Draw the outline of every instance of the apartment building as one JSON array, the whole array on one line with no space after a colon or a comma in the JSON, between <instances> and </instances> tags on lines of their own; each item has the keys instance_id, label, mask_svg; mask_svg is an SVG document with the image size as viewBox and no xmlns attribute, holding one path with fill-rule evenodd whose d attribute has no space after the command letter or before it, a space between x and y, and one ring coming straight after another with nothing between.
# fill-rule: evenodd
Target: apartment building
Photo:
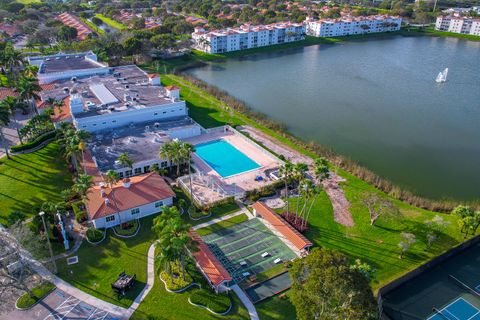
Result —
<instances>
[{"instance_id":1,"label":"apartment building","mask_svg":"<svg viewBox=\"0 0 480 320\"><path fill-rule=\"evenodd\" d=\"M319 37L332 37L353 35L362 34L382 32L391 32L400 30L402 18L400 17L385 15L378 15L374 16L367 16L353 17L347 16L336 19L325 19L315 20L308 16L305 22L306 35L309 35Z\"/></svg>"},{"instance_id":2,"label":"apartment building","mask_svg":"<svg viewBox=\"0 0 480 320\"><path fill-rule=\"evenodd\" d=\"M457 15L455 16L439 16L436 21L435 28L436 30L464 34L468 34L473 35L480 36L480 18L476 18L465 16L461 16Z\"/></svg>"},{"instance_id":3,"label":"apartment building","mask_svg":"<svg viewBox=\"0 0 480 320\"><path fill-rule=\"evenodd\" d=\"M241 26L237 28L232 28L221 30L216 30L208 32L198 26L192 34L195 48L204 52L215 54L248 49L290 42L303 40L305 36L305 29L303 24L299 23L284 22L267 25L259 25L255 26L247 24Z\"/></svg>"}]
</instances>

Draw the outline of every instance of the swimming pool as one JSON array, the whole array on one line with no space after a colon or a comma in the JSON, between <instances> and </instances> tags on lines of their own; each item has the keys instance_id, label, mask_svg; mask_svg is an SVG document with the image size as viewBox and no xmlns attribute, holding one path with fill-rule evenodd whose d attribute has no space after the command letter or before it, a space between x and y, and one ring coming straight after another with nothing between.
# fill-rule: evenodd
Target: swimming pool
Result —
<instances>
[{"instance_id":1,"label":"swimming pool","mask_svg":"<svg viewBox=\"0 0 480 320\"><path fill-rule=\"evenodd\" d=\"M207 164L221 176L225 178L231 176L262 167L252 160L225 140L216 140L211 142L200 144L195 146L197 156L198 156Z\"/></svg>"}]
</instances>

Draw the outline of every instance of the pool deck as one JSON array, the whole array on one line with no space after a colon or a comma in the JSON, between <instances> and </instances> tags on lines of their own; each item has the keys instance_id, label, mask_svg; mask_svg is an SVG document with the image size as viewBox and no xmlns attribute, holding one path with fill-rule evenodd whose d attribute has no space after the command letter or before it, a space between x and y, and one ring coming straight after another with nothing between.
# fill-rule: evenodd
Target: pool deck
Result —
<instances>
[{"instance_id":1,"label":"pool deck","mask_svg":"<svg viewBox=\"0 0 480 320\"><path fill-rule=\"evenodd\" d=\"M194 167L204 176L213 181L225 191L232 194L236 194L263 187L273 182L265 173L266 171L278 168L282 162L267 151L263 149L252 141L238 133L232 132L217 132L204 134L187 139L185 141L194 145L210 142L223 139L259 165L259 168L231 176L223 178L214 170L195 154L191 157L194 163ZM194 182L194 193L201 196L207 202L221 199L222 195L214 190L215 189L210 186ZM256 176L262 176L264 181L255 181Z\"/></svg>"}]
</instances>

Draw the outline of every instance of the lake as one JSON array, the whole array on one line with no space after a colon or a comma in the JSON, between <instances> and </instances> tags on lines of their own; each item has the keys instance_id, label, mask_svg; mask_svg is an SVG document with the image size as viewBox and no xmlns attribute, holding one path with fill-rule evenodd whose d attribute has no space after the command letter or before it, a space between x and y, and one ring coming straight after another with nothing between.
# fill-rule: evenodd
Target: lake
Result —
<instances>
[{"instance_id":1,"label":"lake","mask_svg":"<svg viewBox=\"0 0 480 320\"><path fill-rule=\"evenodd\" d=\"M189 70L191 74L228 92L251 107L286 125L291 133L307 141L315 141L353 159L391 181L420 195L433 198L480 199L480 43L452 38L416 37L392 36L388 37L313 46L252 55ZM448 82L438 85L434 79L445 67L449 68Z\"/></svg>"}]
</instances>

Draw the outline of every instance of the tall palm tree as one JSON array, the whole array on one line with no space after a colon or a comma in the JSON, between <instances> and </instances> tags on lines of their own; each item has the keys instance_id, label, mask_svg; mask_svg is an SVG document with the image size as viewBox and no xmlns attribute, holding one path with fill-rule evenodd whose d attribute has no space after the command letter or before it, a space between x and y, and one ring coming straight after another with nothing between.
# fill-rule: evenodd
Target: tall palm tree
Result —
<instances>
[{"instance_id":1,"label":"tall palm tree","mask_svg":"<svg viewBox=\"0 0 480 320\"><path fill-rule=\"evenodd\" d=\"M176 139L173 140L165 143L161 146L159 154L160 158L167 159L169 160L171 164L175 164L177 167L177 176L181 175L180 174L180 165L182 161L181 153L182 143L180 140Z\"/></svg>"},{"instance_id":2,"label":"tall palm tree","mask_svg":"<svg viewBox=\"0 0 480 320\"><path fill-rule=\"evenodd\" d=\"M288 160L287 159L281 167L280 165L279 172L280 176L282 177L285 183L285 194L287 210L287 217L288 217L290 213L289 208L289 198L288 185L289 181L292 176L294 168L294 165Z\"/></svg>"},{"instance_id":3,"label":"tall palm tree","mask_svg":"<svg viewBox=\"0 0 480 320\"><path fill-rule=\"evenodd\" d=\"M10 156L8 148L7 143L3 134L3 127L7 125L9 125L8 124L10 120L10 111L7 107L3 106L0 105L0 137L5 149L5 152L8 159L10 159Z\"/></svg>"},{"instance_id":4,"label":"tall palm tree","mask_svg":"<svg viewBox=\"0 0 480 320\"><path fill-rule=\"evenodd\" d=\"M321 182L329 178L330 174L328 161L325 158L321 157L314 160L314 166L313 170L314 172L315 178Z\"/></svg>"},{"instance_id":5,"label":"tall palm tree","mask_svg":"<svg viewBox=\"0 0 480 320\"><path fill-rule=\"evenodd\" d=\"M182 268L182 276L185 280L185 258L188 254L188 250L195 250L195 243L189 234L190 225L186 224L181 217L176 207L162 207L162 213L154 219L154 223L152 230L158 235L158 241L156 246L160 248L157 258L166 260L166 256L162 257L163 252L168 253L168 257L174 261L179 262Z\"/></svg>"},{"instance_id":6,"label":"tall palm tree","mask_svg":"<svg viewBox=\"0 0 480 320\"><path fill-rule=\"evenodd\" d=\"M302 206L300 212L296 212L295 222L297 222L298 217L299 218L303 218L305 210L306 210L307 204L310 198L313 194L314 189L314 185L312 181L308 179L305 179L300 182L299 187L299 197L298 201L299 203L302 197L303 201Z\"/></svg>"},{"instance_id":7,"label":"tall palm tree","mask_svg":"<svg viewBox=\"0 0 480 320\"><path fill-rule=\"evenodd\" d=\"M13 45L11 43L7 43L2 56L2 63L7 69L11 80L16 83L19 77L20 71L24 64L24 60L20 51L14 49Z\"/></svg>"},{"instance_id":8,"label":"tall palm tree","mask_svg":"<svg viewBox=\"0 0 480 320\"><path fill-rule=\"evenodd\" d=\"M75 192L79 194L82 199L85 200L87 196L88 191L93 185L93 177L88 175L82 174L80 174L77 178L75 183L72 188Z\"/></svg>"},{"instance_id":9,"label":"tall palm tree","mask_svg":"<svg viewBox=\"0 0 480 320\"><path fill-rule=\"evenodd\" d=\"M4 106L5 107L10 111L10 115L14 120L17 133L21 143L23 143L22 137L20 133L19 123L18 122L16 118L16 114L17 110L27 111L28 107L25 103L18 99L12 96L7 96L4 100L0 101L0 105Z\"/></svg>"},{"instance_id":10,"label":"tall palm tree","mask_svg":"<svg viewBox=\"0 0 480 320\"><path fill-rule=\"evenodd\" d=\"M104 178L105 181L108 185L111 190L111 192L113 203L117 211L116 213L119 213L119 209L116 201L115 194L113 186L120 180L119 174L116 171L112 170L108 170L105 175ZM121 224L121 218L120 214L118 215L120 224Z\"/></svg>"},{"instance_id":11,"label":"tall palm tree","mask_svg":"<svg viewBox=\"0 0 480 320\"><path fill-rule=\"evenodd\" d=\"M180 157L182 161L187 162L188 168L189 179L190 195L190 207L193 207L193 187L192 183L191 166L191 157L195 150L194 146L191 144L187 143L183 142L185 143L182 143L179 151Z\"/></svg>"},{"instance_id":12,"label":"tall palm tree","mask_svg":"<svg viewBox=\"0 0 480 320\"><path fill-rule=\"evenodd\" d=\"M38 110L35 107L34 99L40 99L37 93L42 90L36 78L27 76L22 76L18 81L16 86L16 90L19 94L21 99L23 99L27 104L31 106L34 112L38 114Z\"/></svg>"},{"instance_id":13,"label":"tall palm tree","mask_svg":"<svg viewBox=\"0 0 480 320\"><path fill-rule=\"evenodd\" d=\"M314 204L318 196L321 192L322 191L322 187L319 185L315 186L314 186L312 190L312 197L313 197L308 210L306 211L304 220L303 221L303 226L301 227L306 228L307 226L308 220Z\"/></svg>"},{"instance_id":14,"label":"tall palm tree","mask_svg":"<svg viewBox=\"0 0 480 320\"><path fill-rule=\"evenodd\" d=\"M134 160L130 158L128 153L127 152L123 152L125 153L120 154L118 158L117 159L121 165L125 166L123 167L129 167L127 168L133 169Z\"/></svg>"},{"instance_id":15,"label":"tall palm tree","mask_svg":"<svg viewBox=\"0 0 480 320\"><path fill-rule=\"evenodd\" d=\"M303 181L305 177L305 173L306 173L308 169L308 165L304 163L295 163L293 169L292 177L296 184L298 189L299 186L301 181ZM296 215L298 215L298 212L300 203L299 198L296 204ZM300 192L298 191L299 196L300 198Z\"/></svg>"}]
</instances>

